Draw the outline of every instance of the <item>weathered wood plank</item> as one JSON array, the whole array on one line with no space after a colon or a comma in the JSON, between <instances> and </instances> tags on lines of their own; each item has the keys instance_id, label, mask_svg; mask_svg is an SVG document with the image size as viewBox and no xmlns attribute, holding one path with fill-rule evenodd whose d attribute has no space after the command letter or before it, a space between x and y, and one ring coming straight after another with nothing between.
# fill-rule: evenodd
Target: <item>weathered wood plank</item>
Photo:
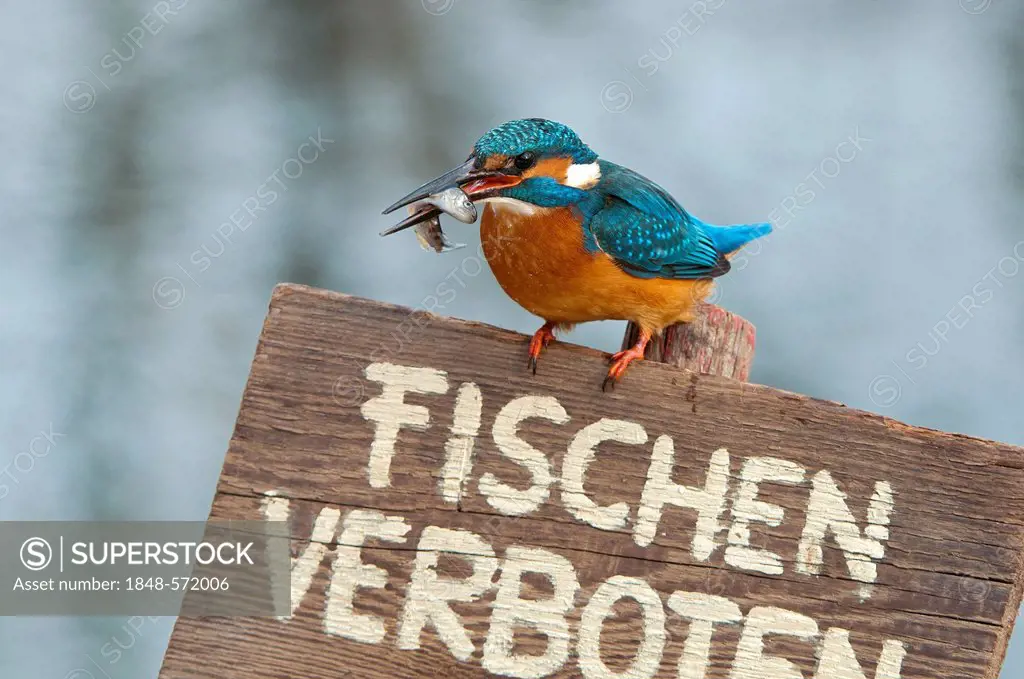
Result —
<instances>
[{"instance_id":1,"label":"weathered wood plank","mask_svg":"<svg viewBox=\"0 0 1024 679\"><path fill-rule=\"evenodd\" d=\"M1024 585L1024 452L1003 444L917 428L828 402L654 363L635 364L613 394L600 391L606 363L599 352L557 342L544 353L536 377L524 370L524 336L298 286L278 286L271 304L214 503L212 517L250 519L275 511L289 517L293 556L304 555L317 517L337 517L326 551L292 619L179 620L161 677L308 677L527 676L537 660L523 659L496 673L503 650L486 642L501 626L496 597L509 596L517 549L542 550L523 562L542 568L546 554L568 565L580 588L564 603L566 658L544 677L602 676L601 666L625 676L675 677L686 647L691 677L786 678L797 675L854 679L865 677L997 677ZM494 554L494 571L472 600L449 605L472 647L463 661L430 623L421 632L419 650L399 650L401 620L426 609L411 596L421 541L438 529L471 532ZM352 598L354 613L378 617L384 635L375 644L351 640L361 634L326 594L356 576L337 565L347 519L364 510L383 512L408 530L399 542L370 539L345 553L385 569L384 587L359 587ZM645 629L638 602L625 597L602 624L584 621L600 587L615 575L628 577L632 593L652 591L666 632L629 675ZM670 604L674 591L686 600L732 604L740 618L714 626L706 664L695 654L701 636ZM526 623L516 625L510 654L542 655L553 641ZM451 594L474 572L466 559L443 554L434 573L453 579ZM664 484L710 489L722 486L686 507L656 506L668 497ZM545 576L524 575L521 608L556 594ZM401 367L404 385L420 389L383 400L382 364ZM759 619L783 611L778 633L754 634ZM874 667L886 647L900 648L901 666L878 669ZM847 633L854 658L827 660ZM698 523L699 511L718 518L716 531ZM379 463L384 449L394 449L386 470ZM425 426L405 422L426 416Z\"/></svg>"}]
</instances>

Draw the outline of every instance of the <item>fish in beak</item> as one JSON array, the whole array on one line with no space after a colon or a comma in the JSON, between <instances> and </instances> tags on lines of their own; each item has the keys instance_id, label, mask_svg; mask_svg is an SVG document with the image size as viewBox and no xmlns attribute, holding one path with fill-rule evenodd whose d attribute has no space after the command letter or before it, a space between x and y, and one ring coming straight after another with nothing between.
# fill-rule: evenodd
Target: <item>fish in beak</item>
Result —
<instances>
[{"instance_id":1,"label":"fish in beak","mask_svg":"<svg viewBox=\"0 0 1024 679\"><path fill-rule=\"evenodd\" d=\"M451 242L445 235L440 225L440 216L442 212L464 223L473 223L477 217L476 207L468 197L460 188L453 186L437 194L431 195L421 201L412 203L407 206L409 217L394 227L385 231L380 235L386 235L403 229L410 225L414 225L414 231L422 247L440 253L462 248L464 244Z\"/></svg>"},{"instance_id":2,"label":"fish in beak","mask_svg":"<svg viewBox=\"0 0 1024 679\"><path fill-rule=\"evenodd\" d=\"M451 242L444 233L441 227L440 222L439 215L436 215L431 218L416 225L413 230L421 246L424 250L433 250L434 252L441 253L464 248L466 244Z\"/></svg>"},{"instance_id":3,"label":"fish in beak","mask_svg":"<svg viewBox=\"0 0 1024 679\"><path fill-rule=\"evenodd\" d=\"M471 155L463 164L424 184L384 210L382 214L388 214L401 207L420 202L430 203L431 207L418 211L395 226L383 231L380 235L389 235L416 225L437 216L444 210L461 221L465 221L455 210L448 212L447 206L455 194L448 189L458 188L471 202L481 200L492 196L502 189L518 184L523 180L520 176L499 170L487 170L482 168L476 156ZM474 209L473 221L476 216Z\"/></svg>"}]
</instances>

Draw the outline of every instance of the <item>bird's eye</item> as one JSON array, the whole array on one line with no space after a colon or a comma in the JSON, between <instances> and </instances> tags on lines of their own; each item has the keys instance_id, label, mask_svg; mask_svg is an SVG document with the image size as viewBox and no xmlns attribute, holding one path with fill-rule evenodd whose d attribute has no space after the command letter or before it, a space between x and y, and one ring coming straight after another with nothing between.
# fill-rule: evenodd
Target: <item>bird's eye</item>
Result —
<instances>
[{"instance_id":1,"label":"bird's eye","mask_svg":"<svg viewBox=\"0 0 1024 679\"><path fill-rule=\"evenodd\" d=\"M533 166L536 161L536 154L531 151L526 151L515 157L514 163L517 168L521 170L526 170Z\"/></svg>"}]
</instances>

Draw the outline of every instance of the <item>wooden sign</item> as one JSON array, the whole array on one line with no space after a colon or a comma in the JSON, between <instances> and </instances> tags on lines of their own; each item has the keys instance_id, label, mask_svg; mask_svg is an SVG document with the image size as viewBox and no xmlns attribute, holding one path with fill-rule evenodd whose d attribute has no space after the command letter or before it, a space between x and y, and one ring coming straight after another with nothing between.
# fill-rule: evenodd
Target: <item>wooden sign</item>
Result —
<instances>
[{"instance_id":1,"label":"wooden sign","mask_svg":"<svg viewBox=\"0 0 1024 679\"><path fill-rule=\"evenodd\" d=\"M523 335L299 286L283 285L273 296L210 517L288 521L292 543L291 614L280 618L182 618L175 626L161 678L513 677L803 679L997 678L1024 586L1024 451L1007 445L917 428L830 402L647 362L634 365L614 393L601 392L606 356L581 347L556 342L543 354L537 375L527 372Z\"/></svg>"}]
</instances>

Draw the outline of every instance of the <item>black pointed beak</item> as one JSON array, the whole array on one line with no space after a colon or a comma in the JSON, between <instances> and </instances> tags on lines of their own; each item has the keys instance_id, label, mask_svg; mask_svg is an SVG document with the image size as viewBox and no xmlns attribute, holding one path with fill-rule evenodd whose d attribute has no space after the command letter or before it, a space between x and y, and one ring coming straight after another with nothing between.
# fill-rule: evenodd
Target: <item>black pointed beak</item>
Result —
<instances>
[{"instance_id":1,"label":"black pointed beak","mask_svg":"<svg viewBox=\"0 0 1024 679\"><path fill-rule=\"evenodd\" d=\"M464 163L444 174L422 185L384 210L382 214L388 214L399 208L424 199L431 195L438 193L453 186L458 186L471 180L480 173L474 173L476 158L471 155Z\"/></svg>"},{"instance_id":2,"label":"black pointed beak","mask_svg":"<svg viewBox=\"0 0 1024 679\"><path fill-rule=\"evenodd\" d=\"M440 210L432 206L425 206L396 225L380 232L379 236L386 236L406 229L417 225L441 214Z\"/></svg>"},{"instance_id":3,"label":"black pointed beak","mask_svg":"<svg viewBox=\"0 0 1024 679\"><path fill-rule=\"evenodd\" d=\"M422 185L384 210L382 214L389 214L397 209L423 200L454 186L462 188L472 202L495 195L503 189L520 183L522 179L520 175L494 170L477 169L475 156L471 155L464 163L437 178ZM416 225L441 214L441 210L431 205L425 205L400 223L380 233L381 236L389 235Z\"/></svg>"}]
</instances>

